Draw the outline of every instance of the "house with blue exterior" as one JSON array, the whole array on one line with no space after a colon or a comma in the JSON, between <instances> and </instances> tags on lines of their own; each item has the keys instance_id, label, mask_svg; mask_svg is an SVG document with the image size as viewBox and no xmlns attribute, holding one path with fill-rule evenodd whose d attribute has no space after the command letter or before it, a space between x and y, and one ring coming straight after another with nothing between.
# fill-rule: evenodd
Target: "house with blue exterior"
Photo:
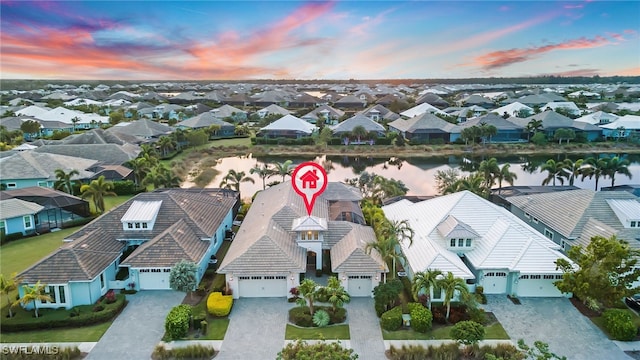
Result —
<instances>
[{"instance_id":1,"label":"house with blue exterior","mask_svg":"<svg viewBox=\"0 0 640 360\"><path fill-rule=\"evenodd\" d=\"M495 135L491 136L491 138L486 140L493 142L519 142L524 141L525 128L509 120L513 118L511 117L505 119L501 116L495 113L489 113L489 114L471 119L459 125L464 129L472 126L481 127L483 124L495 126L497 131Z\"/></svg>"},{"instance_id":2,"label":"house with blue exterior","mask_svg":"<svg viewBox=\"0 0 640 360\"><path fill-rule=\"evenodd\" d=\"M199 282L209 265L209 261L222 244L240 205L238 193L224 189L161 189L150 193L141 193L123 204L111 210L67 237L61 247L20 274L21 285L33 285L39 281L44 284L53 301L38 305L39 308L69 308L79 305L93 304L110 289L132 288L138 290L160 290L169 289L169 276L171 268L182 259L198 264L197 278ZM21 286L20 297L24 293Z\"/></svg>"},{"instance_id":3,"label":"house with blue exterior","mask_svg":"<svg viewBox=\"0 0 640 360\"><path fill-rule=\"evenodd\" d=\"M15 199L10 199L0 200L0 232L2 236L9 234L20 233L24 235L32 234L35 232L38 219L37 214L45 208L38 204L14 198Z\"/></svg>"},{"instance_id":4,"label":"house with blue exterior","mask_svg":"<svg viewBox=\"0 0 640 360\"><path fill-rule=\"evenodd\" d=\"M180 129L209 129L213 125L219 127L219 129L212 132L211 137L215 138L220 137L229 137L235 135L235 125L222 120L212 112L205 112L186 119L176 124L176 127Z\"/></svg>"},{"instance_id":5,"label":"house with blue exterior","mask_svg":"<svg viewBox=\"0 0 640 360\"><path fill-rule=\"evenodd\" d=\"M437 142L448 143L455 142L460 136L462 129L459 125L452 124L442 119L431 113L427 112L408 119L398 119L388 124L389 130L397 132L407 140L413 143L430 143Z\"/></svg>"}]
</instances>

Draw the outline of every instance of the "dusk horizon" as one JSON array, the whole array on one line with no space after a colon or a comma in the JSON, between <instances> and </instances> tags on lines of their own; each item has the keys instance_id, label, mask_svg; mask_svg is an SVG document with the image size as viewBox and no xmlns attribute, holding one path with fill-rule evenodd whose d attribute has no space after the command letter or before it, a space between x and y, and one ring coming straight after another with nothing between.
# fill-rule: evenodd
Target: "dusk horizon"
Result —
<instances>
[{"instance_id":1,"label":"dusk horizon","mask_svg":"<svg viewBox=\"0 0 640 360\"><path fill-rule=\"evenodd\" d=\"M136 2L2 1L1 6L0 65L3 79L90 81L310 81L439 80L504 78L640 76L640 2L631 1L507 1L417 1L344 1L320 2L274 1L265 2L243 1L140 1Z\"/></svg>"}]
</instances>

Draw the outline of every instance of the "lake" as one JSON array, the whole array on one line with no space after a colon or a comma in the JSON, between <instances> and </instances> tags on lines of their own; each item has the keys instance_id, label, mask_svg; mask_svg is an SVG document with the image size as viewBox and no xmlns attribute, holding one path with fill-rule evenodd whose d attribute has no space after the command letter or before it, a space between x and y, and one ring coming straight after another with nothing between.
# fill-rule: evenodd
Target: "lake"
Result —
<instances>
[{"instance_id":1,"label":"lake","mask_svg":"<svg viewBox=\"0 0 640 360\"><path fill-rule=\"evenodd\" d=\"M329 181L343 181L348 178L358 177L363 171L402 181L409 189L408 195L437 195L434 177L437 171L452 168L459 169L463 174L467 174L475 168L481 160L487 158L470 156L466 157L461 156L410 158L405 159L361 156L346 156L288 157L254 157L250 154L246 156L223 158L219 159L215 168L221 173L207 186L212 187L219 187L223 177L232 169L236 171L243 171L255 180L255 184L243 182L240 189L243 198L249 198L256 192L262 189L262 180L256 175L250 174L250 169L256 165L271 164L289 159L293 161L294 165L307 161L315 161L321 164L330 163L332 168L328 171ZM514 185L540 185L546 177L546 172L540 173L534 165L541 164L551 158L559 162L568 157L575 161L579 158L585 158L594 154L589 154L582 156L548 155L496 157L501 166L506 163L511 163L511 171L518 175ZM632 175L632 179L620 174L616 176L616 185L640 183L640 155L622 155L631 161L629 168ZM573 185L582 188L594 189L595 179L586 179L582 182L578 178ZM611 179L607 178L600 178L599 186L610 186ZM267 179L266 183L274 181L281 181L281 176L274 176ZM535 168L532 172L526 171L527 167ZM193 186L189 182L182 187Z\"/></svg>"}]
</instances>

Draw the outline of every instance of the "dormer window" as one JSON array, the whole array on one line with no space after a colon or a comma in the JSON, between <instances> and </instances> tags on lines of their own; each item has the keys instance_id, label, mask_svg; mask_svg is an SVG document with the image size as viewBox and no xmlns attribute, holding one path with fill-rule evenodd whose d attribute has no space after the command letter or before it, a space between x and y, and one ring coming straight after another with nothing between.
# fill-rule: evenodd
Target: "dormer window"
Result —
<instances>
[{"instance_id":1,"label":"dormer window","mask_svg":"<svg viewBox=\"0 0 640 360\"><path fill-rule=\"evenodd\" d=\"M471 248L472 244L472 239L470 238L451 238L449 244L450 248Z\"/></svg>"},{"instance_id":2,"label":"dormer window","mask_svg":"<svg viewBox=\"0 0 640 360\"><path fill-rule=\"evenodd\" d=\"M156 220L162 203L162 201L140 201L136 200L132 202L127 211L121 219L124 230L133 231L141 231L153 229Z\"/></svg>"},{"instance_id":3,"label":"dormer window","mask_svg":"<svg viewBox=\"0 0 640 360\"><path fill-rule=\"evenodd\" d=\"M640 202L630 199L608 199L607 202L610 207L613 211L620 222L625 228L640 228Z\"/></svg>"},{"instance_id":4,"label":"dormer window","mask_svg":"<svg viewBox=\"0 0 640 360\"><path fill-rule=\"evenodd\" d=\"M468 225L454 217L450 215L437 226L437 230L444 239L448 239L448 246L450 249L461 250L468 250L472 249L474 244L473 240L480 238L480 235Z\"/></svg>"}]
</instances>

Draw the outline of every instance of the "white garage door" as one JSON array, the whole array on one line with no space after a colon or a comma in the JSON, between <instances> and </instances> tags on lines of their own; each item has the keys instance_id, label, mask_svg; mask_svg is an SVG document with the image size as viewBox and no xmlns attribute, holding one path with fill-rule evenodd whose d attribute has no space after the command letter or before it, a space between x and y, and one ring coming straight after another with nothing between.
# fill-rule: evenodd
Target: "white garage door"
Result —
<instances>
[{"instance_id":1,"label":"white garage door","mask_svg":"<svg viewBox=\"0 0 640 360\"><path fill-rule=\"evenodd\" d=\"M506 272L488 272L484 274L483 285L485 294L505 294L507 290L507 276Z\"/></svg>"},{"instance_id":2,"label":"white garage door","mask_svg":"<svg viewBox=\"0 0 640 360\"><path fill-rule=\"evenodd\" d=\"M239 297L286 297L288 292L286 276L239 276Z\"/></svg>"},{"instance_id":3,"label":"white garage door","mask_svg":"<svg viewBox=\"0 0 640 360\"><path fill-rule=\"evenodd\" d=\"M518 280L517 289L517 295L521 297L561 297L563 295L552 282L562 279L562 275L521 275Z\"/></svg>"},{"instance_id":4,"label":"white garage door","mask_svg":"<svg viewBox=\"0 0 640 360\"><path fill-rule=\"evenodd\" d=\"M140 269L139 276L140 290L163 290L170 289L169 280L170 269L166 268L152 269Z\"/></svg>"},{"instance_id":5,"label":"white garage door","mask_svg":"<svg viewBox=\"0 0 640 360\"><path fill-rule=\"evenodd\" d=\"M372 283L371 276L367 275L352 275L348 277L348 287L347 291L351 297L372 297Z\"/></svg>"}]
</instances>

